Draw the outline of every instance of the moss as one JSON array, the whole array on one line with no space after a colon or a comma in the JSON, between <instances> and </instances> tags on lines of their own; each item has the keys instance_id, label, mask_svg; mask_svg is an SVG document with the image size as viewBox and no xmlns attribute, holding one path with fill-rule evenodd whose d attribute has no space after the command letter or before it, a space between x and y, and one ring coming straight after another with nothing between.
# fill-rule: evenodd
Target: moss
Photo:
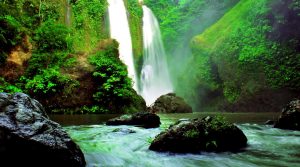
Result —
<instances>
[{"instance_id":1,"label":"moss","mask_svg":"<svg viewBox=\"0 0 300 167\"><path fill-rule=\"evenodd\" d=\"M74 41L74 50L77 51L91 52L94 48L99 42L102 39L108 38L109 35L105 29L106 25L105 24L105 16L108 6L107 1L91 0L93 1L87 0L80 0L72 3L72 21L71 28L73 32L72 37Z\"/></svg>"},{"instance_id":2,"label":"moss","mask_svg":"<svg viewBox=\"0 0 300 167\"><path fill-rule=\"evenodd\" d=\"M185 132L184 132L183 136L184 136L191 139L192 138L197 138L199 136L199 132L195 129L191 129L189 130Z\"/></svg>"},{"instance_id":3,"label":"moss","mask_svg":"<svg viewBox=\"0 0 300 167\"><path fill-rule=\"evenodd\" d=\"M143 35L142 24L143 12L142 7L137 0L125 0L125 5L129 13L129 21L130 31L132 39L133 53L134 54L135 66L136 69L139 69L141 65L140 64L141 59L142 61L143 51ZM141 70L137 70L135 71L139 71Z\"/></svg>"},{"instance_id":4,"label":"moss","mask_svg":"<svg viewBox=\"0 0 300 167\"><path fill-rule=\"evenodd\" d=\"M262 90L269 89L283 89L300 90L298 86L300 75L297 71L299 66L299 33L291 31L300 25L296 20L300 18L298 9L291 8L295 2L291 1L287 2L278 0L274 1L268 0L257 1L249 0L242 0L228 12L218 21L202 33L194 37L190 44L192 49L193 55L180 78L180 83L177 90L190 102L194 103L196 107L202 108L206 105L200 101L214 92L221 92L221 95L217 97L211 97L210 101L219 101L218 97L222 97L225 100L221 100L219 106L225 103L236 103L243 99L253 96ZM181 87L190 89L182 92ZM189 82L192 80L196 82Z\"/></svg>"}]
</instances>

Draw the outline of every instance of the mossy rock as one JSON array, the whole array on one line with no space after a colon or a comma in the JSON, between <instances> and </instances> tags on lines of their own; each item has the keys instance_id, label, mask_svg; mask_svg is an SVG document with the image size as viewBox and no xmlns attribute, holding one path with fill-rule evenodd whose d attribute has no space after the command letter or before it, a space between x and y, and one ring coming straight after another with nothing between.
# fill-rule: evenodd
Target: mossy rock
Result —
<instances>
[{"instance_id":1,"label":"mossy rock","mask_svg":"<svg viewBox=\"0 0 300 167\"><path fill-rule=\"evenodd\" d=\"M200 153L201 151L214 152L218 152L229 151L236 152L247 146L247 139L243 132L236 126L223 120L223 117L208 117L201 119L196 119L188 121L178 122L171 126L167 131L163 132L156 136L154 140L151 144L149 148L151 150L162 152L189 153Z\"/></svg>"},{"instance_id":2,"label":"mossy rock","mask_svg":"<svg viewBox=\"0 0 300 167\"><path fill-rule=\"evenodd\" d=\"M185 102L184 99L178 96L177 97L175 93L168 93L170 94L163 95L158 98L149 108L149 111L153 113L191 113L192 111L192 107Z\"/></svg>"}]
</instances>

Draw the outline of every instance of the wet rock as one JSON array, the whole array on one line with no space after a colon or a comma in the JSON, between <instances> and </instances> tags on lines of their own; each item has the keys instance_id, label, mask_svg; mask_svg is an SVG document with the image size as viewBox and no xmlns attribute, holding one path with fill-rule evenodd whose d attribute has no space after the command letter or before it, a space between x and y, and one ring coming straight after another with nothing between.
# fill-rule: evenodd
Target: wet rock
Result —
<instances>
[{"instance_id":1,"label":"wet rock","mask_svg":"<svg viewBox=\"0 0 300 167\"><path fill-rule=\"evenodd\" d=\"M300 130L300 101L299 99L295 99L286 105L282 110L282 112L279 118L275 124L274 127L276 128L294 130Z\"/></svg>"},{"instance_id":2,"label":"wet rock","mask_svg":"<svg viewBox=\"0 0 300 167\"><path fill-rule=\"evenodd\" d=\"M39 102L22 93L8 94L4 93L0 93L0 148L1 166L29 166L33 167L42 166L64 166L81 167L85 166L85 161L84 156L80 148L76 145L62 128L60 125L48 119L43 107Z\"/></svg>"},{"instance_id":3,"label":"wet rock","mask_svg":"<svg viewBox=\"0 0 300 167\"><path fill-rule=\"evenodd\" d=\"M183 98L176 96L176 94L174 93L168 93L170 94L163 95L158 98L148 109L151 113L192 113L192 107L187 104L184 100Z\"/></svg>"},{"instance_id":4,"label":"wet rock","mask_svg":"<svg viewBox=\"0 0 300 167\"><path fill-rule=\"evenodd\" d=\"M147 112L140 112L130 115L124 115L120 117L111 119L106 122L106 125L131 125L140 126L146 128L154 128L159 127L160 123L160 117L155 114Z\"/></svg>"},{"instance_id":5,"label":"wet rock","mask_svg":"<svg viewBox=\"0 0 300 167\"><path fill-rule=\"evenodd\" d=\"M117 128L115 129L111 132L116 132L124 134L127 134L136 133L136 131L126 128Z\"/></svg>"},{"instance_id":6,"label":"wet rock","mask_svg":"<svg viewBox=\"0 0 300 167\"><path fill-rule=\"evenodd\" d=\"M265 125L274 125L276 123L272 120L267 120L265 123Z\"/></svg>"},{"instance_id":7,"label":"wet rock","mask_svg":"<svg viewBox=\"0 0 300 167\"><path fill-rule=\"evenodd\" d=\"M196 119L188 121L182 121L178 122L171 126L168 130L157 135L151 144L149 148L151 150L162 152L189 153L198 153L202 151L215 152L230 151L235 152L247 146L247 139L243 132L239 128L232 124L226 122L220 117L206 117L202 119Z\"/></svg>"}]
</instances>

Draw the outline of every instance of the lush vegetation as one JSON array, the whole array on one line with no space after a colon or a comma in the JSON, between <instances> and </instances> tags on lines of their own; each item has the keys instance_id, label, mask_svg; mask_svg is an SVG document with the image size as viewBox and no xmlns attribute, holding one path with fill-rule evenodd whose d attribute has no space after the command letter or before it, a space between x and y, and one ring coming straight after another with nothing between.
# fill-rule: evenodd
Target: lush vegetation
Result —
<instances>
[{"instance_id":1,"label":"lush vegetation","mask_svg":"<svg viewBox=\"0 0 300 167\"><path fill-rule=\"evenodd\" d=\"M91 51L98 43L100 39L108 38L108 20L106 20L105 15L108 6L107 1L97 0L77 0L75 1L71 1L72 12L70 17L71 19L71 29L73 33L72 37L74 41L74 49L80 51Z\"/></svg>"},{"instance_id":2,"label":"lush vegetation","mask_svg":"<svg viewBox=\"0 0 300 167\"><path fill-rule=\"evenodd\" d=\"M298 0L262 0L258 1L250 0L145 0L144 3L151 8L159 20L163 38L168 54L174 81L176 81L176 93L184 97L198 109L209 106L219 106L230 104L235 104L250 98L255 98L258 93L268 90L272 91L287 90L291 92L299 92L300 50L300 32L296 31L300 26L300 4ZM72 0L68 2L60 0L47 1L33 0L23 0L19 1L0 1L0 92L25 92L36 98L51 109L64 108L71 109L75 108L83 112L97 113L110 112L130 112L143 110L144 102L131 87L131 81L127 76L126 66L118 58L117 43L109 39L108 21L106 14L108 5L107 1L91 0ZM142 22L142 6L135 0L125 0L130 25L136 69L140 68L143 53ZM193 136L193 132L189 132L187 136ZM31 57L24 58L25 53Z\"/></svg>"},{"instance_id":3,"label":"lush vegetation","mask_svg":"<svg viewBox=\"0 0 300 167\"><path fill-rule=\"evenodd\" d=\"M7 57L7 53L14 47L17 45L20 45L22 41L22 37L23 33L21 29L20 23L13 17L9 15L4 15L6 16L0 16L0 46L2 46L2 48L0 51L0 65L3 65L5 62Z\"/></svg>"},{"instance_id":4,"label":"lush vegetation","mask_svg":"<svg viewBox=\"0 0 300 167\"><path fill-rule=\"evenodd\" d=\"M21 1L1 1L0 6L2 10L0 12L0 65L4 72L0 73L5 77L0 77L0 92L24 92L29 94L41 102L50 111L57 113L105 113L110 112L119 113L140 111L145 109L144 101L131 87L131 81L127 76L127 68L118 58L118 43L105 42L108 37L108 21L105 15L107 10L108 5L106 1L90 0L64 1L58 0L50 1L28 0ZM141 19L142 15L141 7L136 1L130 0L126 3L130 13L130 17L131 33L137 38L133 38L134 44L134 52L141 57L142 51ZM18 52L24 52L29 53L31 57L16 64L12 61L6 63L7 56L13 53L16 57L10 59L15 59L23 55ZM12 70L18 70L18 76L12 80L9 74L15 72ZM10 69L11 64L16 69ZM26 45L33 45L30 48ZM104 48L102 43L106 43ZM25 41L28 37L29 41ZM15 49L19 47L23 49Z\"/></svg>"},{"instance_id":5,"label":"lush vegetation","mask_svg":"<svg viewBox=\"0 0 300 167\"><path fill-rule=\"evenodd\" d=\"M202 32L207 28L214 23L221 17L233 6L239 1L237 0L172 0L145 0L145 2L153 11L159 20L162 36L169 59L169 68L172 74L173 80L176 83L178 77L183 71L183 66L187 64L188 59L191 55L191 51L189 45L192 38Z\"/></svg>"},{"instance_id":6,"label":"lush vegetation","mask_svg":"<svg viewBox=\"0 0 300 167\"><path fill-rule=\"evenodd\" d=\"M274 1L266 0L260 1L242 0L220 20L201 34L195 37L192 42L193 57L189 65L185 72L191 74L190 76L183 74L181 80L184 86L198 91L180 92L198 107L204 107L207 100L224 103L222 99L227 103L236 103L245 98L253 96L257 93L267 89L279 90L280 89L286 89L294 91L299 91L299 81L300 77L299 70L300 65L299 42L299 32L293 30L300 26L299 19L299 3L296 1L284 1L280 0Z\"/></svg>"},{"instance_id":7,"label":"lush vegetation","mask_svg":"<svg viewBox=\"0 0 300 167\"><path fill-rule=\"evenodd\" d=\"M95 72L93 72L93 76L96 83L98 84L97 91L93 96L97 104L102 104L98 107L104 112L110 111L117 113L124 112L126 113L131 112L135 112L139 110L143 110L145 105L140 105L144 103L143 99L140 98L132 88L132 81L128 77L127 67L121 61L118 56L118 42L114 41L108 48L103 51L98 52L90 57L89 61L95 66Z\"/></svg>"},{"instance_id":8,"label":"lush vegetation","mask_svg":"<svg viewBox=\"0 0 300 167\"><path fill-rule=\"evenodd\" d=\"M133 50L135 57L136 64L138 61L141 57L143 53L143 44L142 25L142 21L143 13L141 5L135 0L127 0L124 2L126 2L125 4L127 7L129 14L129 22L132 39Z\"/></svg>"}]
</instances>

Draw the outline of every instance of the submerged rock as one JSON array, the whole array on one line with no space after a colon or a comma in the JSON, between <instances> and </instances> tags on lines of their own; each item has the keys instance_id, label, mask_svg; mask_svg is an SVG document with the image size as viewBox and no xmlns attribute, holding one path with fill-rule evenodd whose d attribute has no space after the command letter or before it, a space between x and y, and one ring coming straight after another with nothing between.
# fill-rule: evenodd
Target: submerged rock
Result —
<instances>
[{"instance_id":1,"label":"submerged rock","mask_svg":"<svg viewBox=\"0 0 300 167\"><path fill-rule=\"evenodd\" d=\"M57 166L61 166L84 167L86 163L82 152L78 146L74 143L68 135L62 128L60 125L48 119L43 107L39 102L22 93L8 94L4 93L0 93L0 148L1 166L29 166L33 167L42 166L50 167Z\"/></svg>"},{"instance_id":2,"label":"submerged rock","mask_svg":"<svg viewBox=\"0 0 300 167\"><path fill-rule=\"evenodd\" d=\"M274 127L276 128L294 130L300 130L300 101L299 99L295 99L286 105L282 110L282 112L278 120L275 124Z\"/></svg>"},{"instance_id":3,"label":"submerged rock","mask_svg":"<svg viewBox=\"0 0 300 167\"><path fill-rule=\"evenodd\" d=\"M146 128L154 128L159 127L160 123L160 117L155 114L147 112L139 112L132 115L124 115L120 117L111 119L106 122L106 125L133 125L140 126Z\"/></svg>"},{"instance_id":4,"label":"submerged rock","mask_svg":"<svg viewBox=\"0 0 300 167\"><path fill-rule=\"evenodd\" d=\"M192 107L187 104L184 100L183 98L176 96L176 94L174 93L168 93L170 94L163 95L158 98L149 108L149 111L152 113L191 113L192 111Z\"/></svg>"},{"instance_id":5,"label":"submerged rock","mask_svg":"<svg viewBox=\"0 0 300 167\"><path fill-rule=\"evenodd\" d=\"M127 134L135 133L137 132L131 129L125 128L117 128L112 131L113 132L117 133L118 131L118 133Z\"/></svg>"},{"instance_id":6,"label":"submerged rock","mask_svg":"<svg viewBox=\"0 0 300 167\"><path fill-rule=\"evenodd\" d=\"M157 135L148 149L161 152L166 152L166 151L178 153L197 153L203 151L213 152L230 151L238 151L243 148L247 146L247 139L243 132L239 128L232 124L226 122L220 117L208 117L201 119L196 119L188 121L182 121L178 122L171 126L168 130Z\"/></svg>"}]
</instances>

